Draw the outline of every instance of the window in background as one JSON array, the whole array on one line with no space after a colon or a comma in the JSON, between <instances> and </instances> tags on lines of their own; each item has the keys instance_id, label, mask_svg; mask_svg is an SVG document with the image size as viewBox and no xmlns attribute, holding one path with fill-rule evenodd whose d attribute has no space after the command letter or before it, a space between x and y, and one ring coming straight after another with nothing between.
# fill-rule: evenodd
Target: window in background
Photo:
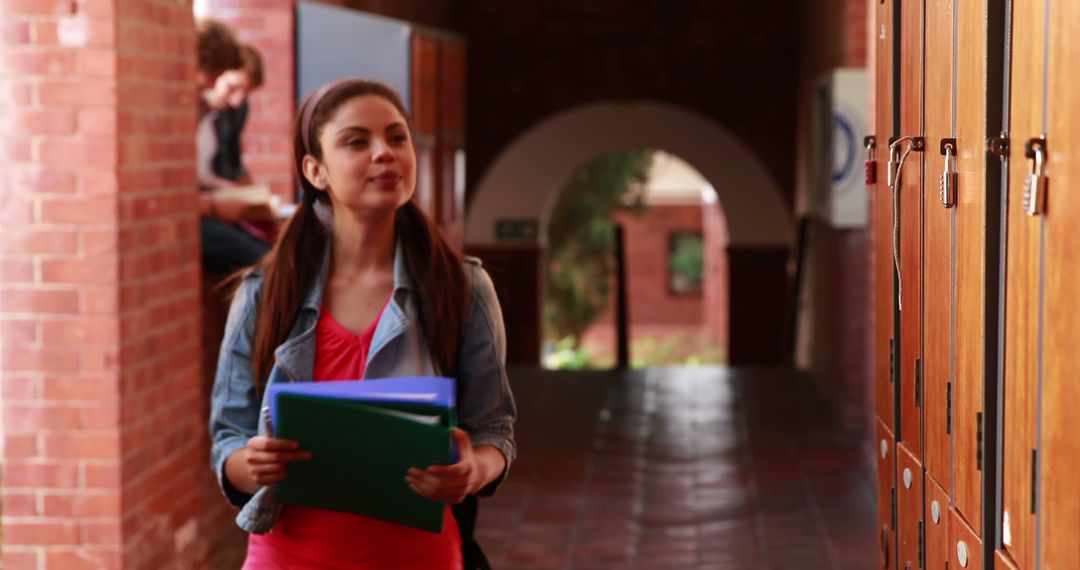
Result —
<instances>
[{"instance_id":1,"label":"window in background","mask_svg":"<svg viewBox=\"0 0 1080 570\"><path fill-rule=\"evenodd\" d=\"M668 290L674 296L701 294L703 278L703 239L701 231L679 231L669 234L668 278Z\"/></svg>"}]
</instances>

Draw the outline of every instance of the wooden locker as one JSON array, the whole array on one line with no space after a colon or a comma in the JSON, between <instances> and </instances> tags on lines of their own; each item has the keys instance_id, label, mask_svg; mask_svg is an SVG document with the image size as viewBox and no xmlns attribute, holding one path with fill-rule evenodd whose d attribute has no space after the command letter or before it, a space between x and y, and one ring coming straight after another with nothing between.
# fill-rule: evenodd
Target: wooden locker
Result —
<instances>
[{"instance_id":1,"label":"wooden locker","mask_svg":"<svg viewBox=\"0 0 1080 570\"><path fill-rule=\"evenodd\" d=\"M949 521L949 501L947 495L941 486L928 477L925 482L925 511L924 515L925 539L925 569L930 570L945 570L949 559L950 537L948 533Z\"/></svg>"},{"instance_id":2,"label":"wooden locker","mask_svg":"<svg viewBox=\"0 0 1080 570\"><path fill-rule=\"evenodd\" d=\"M1004 551L999 549L995 551L994 570L1024 570L1014 562ZM1034 567L1025 567L1029 569Z\"/></svg>"},{"instance_id":3,"label":"wooden locker","mask_svg":"<svg viewBox=\"0 0 1080 570\"><path fill-rule=\"evenodd\" d=\"M877 168L876 182L871 189L871 234L873 258L874 336L874 377L876 414L892 432L895 426L892 340L894 336L894 273L892 253L892 197L887 183L888 143L893 133L893 77L892 16L893 0L885 0L876 5L874 16L874 49L875 53L874 68L874 117L876 146L875 157Z\"/></svg>"},{"instance_id":4,"label":"wooden locker","mask_svg":"<svg viewBox=\"0 0 1080 570\"><path fill-rule=\"evenodd\" d=\"M897 533L899 560L898 568L908 568L915 569L922 568L923 545L922 541L924 521L923 504L923 471L921 465L905 443L899 443L897 447L897 494L898 524Z\"/></svg>"},{"instance_id":5,"label":"wooden locker","mask_svg":"<svg viewBox=\"0 0 1080 570\"><path fill-rule=\"evenodd\" d=\"M439 118L439 107L438 58L439 48L437 40L417 34L412 36L411 57L412 62L411 77L411 111L417 160L417 179L416 192L418 203L432 216L437 216L440 187L440 169L437 142Z\"/></svg>"},{"instance_id":6,"label":"wooden locker","mask_svg":"<svg viewBox=\"0 0 1080 570\"><path fill-rule=\"evenodd\" d=\"M959 152L958 168L959 176L955 226L956 284L956 365L953 383L953 477L951 493L954 504L977 534L981 535L982 497L982 424L987 334L997 334L996 327L989 333L986 324L987 191L986 184L987 162L986 142L987 46L987 0L958 0L957 17L957 141Z\"/></svg>"},{"instance_id":7,"label":"wooden locker","mask_svg":"<svg viewBox=\"0 0 1080 570\"><path fill-rule=\"evenodd\" d=\"M950 398L954 339L952 320L954 299L953 278L953 249L952 226L956 209L944 206L939 192L940 175L946 167L945 156L941 153L942 139L955 138L953 109L953 40L954 0L926 0L926 64L925 128L927 149L924 154L926 163L924 182L924 239L923 362L924 462L928 475L944 488L950 488L950 427L948 423L948 402ZM951 156L956 156L955 145Z\"/></svg>"},{"instance_id":8,"label":"wooden locker","mask_svg":"<svg viewBox=\"0 0 1080 570\"><path fill-rule=\"evenodd\" d=\"M894 436L880 420L876 422L876 434L875 455L877 459L877 513L878 517L877 536L879 547L879 554L877 561L879 568L896 568L897 554L897 537L895 517L897 500L895 484L896 478L896 446Z\"/></svg>"},{"instance_id":9,"label":"wooden locker","mask_svg":"<svg viewBox=\"0 0 1080 570\"><path fill-rule=\"evenodd\" d=\"M899 190L894 192L893 199L899 200L900 332L899 368L900 428L899 438L917 458L922 458L922 278L922 230L923 226L922 189L922 170L924 152L919 150L905 151L909 144L914 149L914 142L899 143L897 151L907 155L899 169ZM908 0L900 3L901 16L900 35L900 137L923 137L923 0Z\"/></svg>"},{"instance_id":10,"label":"wooden locker","mask_svg":"<svg viewBox=\"0 0 1080 570\"><path fill-rule=\"evenodd\" d=\"M440 109L439 148L441 175L438 219L448 240L459 247L463 246L464 223L464 165L459 163L457 155L465 149L465 116L466 48L463 42L448 39L440 43Z\"/></svg>"},{"instance_id":11,"label":"wooden locker","mask_svg":"<svg viewBox=\"0 0 1080 570\"><path fill-rule=\"evenodd\" d=\"M1013 0L1010 97L1010 147L1009 192L1007 202L1007 249L1005 253L1006 285L1004 367L1001 432L1003 436L1002 475L1002 520L998 521L1002 530L1002 546L1021 568L1035 568L1035 520L1033 498L1035 463L1038 388L1040 235L1044 218L1026 215L1024 208L1024 184L1029 162L1025 156L1024 141L1041 135L1044 131L1042 102L1045 68L1044 51L1044 0Z\"/></svg>"},{"instance_id":12,"label":"wooden locker","mask_svg":"<svg viewBox=\"0 0 1080 570\"><path fill-rule=\"evenodd\" d=\"M1066 0L1049 1L1049 44L1047 109L1048 186L1044 267L1044 327L1043 372L1040 427L1040 485L1039 490L1040 568L1047 570L1066 570L1080 568L1080 542L1076 539L1080 526L1080 486L1076 481L1080 466L1080 439L1075 429L1080 404L1078 340L1080 301L1080 234L1076 227L1080 218L1080 161L1080 91L1076 85L1076 70L1080 68L1080 43L1076 35L1080 22L1080 3Z\"/></svg>"},{"instance_id":13,"label":"wooden locker","mask_svg":"<svg viewBox=\"0 0 1080 570\"><path fill-rule=\"evenodd\" d=\"M955 509L949 509L949 515L950 519L948 524L949 540L949 569L954 570L983 570L982 542L977 531L973 530L961 514Z\"/></svg>"}]
</instances>

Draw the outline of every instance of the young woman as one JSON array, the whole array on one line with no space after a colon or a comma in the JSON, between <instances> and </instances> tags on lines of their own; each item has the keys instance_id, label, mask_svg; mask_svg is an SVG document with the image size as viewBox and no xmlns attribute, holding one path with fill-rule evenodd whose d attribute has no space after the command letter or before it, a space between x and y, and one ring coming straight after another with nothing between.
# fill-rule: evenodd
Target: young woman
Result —
<instances>
[{"instance_id":1,"label":"young woman","mask_svg":"<svg viewBox=\"0 0 1080 570\"><path fill-rule=\"evenodd\" d=\"M398 94L380 83L344 79L319 88L302 106L294 128L295 165L304 194L300 205L271 254L242 278L230 311L213 390L210 426L213 441L212 464L227 499L241 509L236 522L250 534L246 569L300 568L446 569L462 567L462 542L449 505L494 492L514 457L513 423L517 413L504 368L505 340L501 311L490 280L477 261L462 257L443 240L436 226L415 203L416 162L409 122ZM461 460L450 466L418 466L401 475L416 493L447 505L443 531L437 534L362 516L333 511L277 505L272 485L287 477L287 463L310 458L296 442L276 439L263 432L259 416L267 386L275 382L318 381L412 376L441 375L457 378L459 428L454 433ZM355 437L384 437L388 435L356 433Z\"/></svg>"}]
</instances>

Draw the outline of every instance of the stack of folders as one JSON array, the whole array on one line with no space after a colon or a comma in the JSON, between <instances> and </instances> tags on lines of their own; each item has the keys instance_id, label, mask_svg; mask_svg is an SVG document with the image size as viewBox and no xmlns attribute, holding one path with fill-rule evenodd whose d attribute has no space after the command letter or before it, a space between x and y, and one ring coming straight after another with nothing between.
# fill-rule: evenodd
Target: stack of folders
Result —
<instances>
[{"instance_id":1,"label":"stack of folders","mask_svg":"<svg viewBox=\"0 0 1080 570\"><path fill-rule=\"evenodd\" d=\"M356 381L283 383L270 386L268 397L274 437L298 441L301 449L312 452L313 459L289 463L285 479L276 488L281 503L361 514L434 532L442 531L444 505L420 496L410 489L404 479L409 468L456 462L456 450L452 449L451 431L456 425L454 379L422 377Z\"/></svg>"}]
</instances>

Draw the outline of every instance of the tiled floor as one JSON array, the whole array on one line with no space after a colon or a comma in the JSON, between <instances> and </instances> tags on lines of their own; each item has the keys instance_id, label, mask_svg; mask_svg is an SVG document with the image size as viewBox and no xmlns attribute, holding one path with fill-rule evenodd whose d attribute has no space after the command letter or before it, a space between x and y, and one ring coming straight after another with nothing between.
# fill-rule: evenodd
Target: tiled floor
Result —
<instances>
[{"instance_id":1,"label":"tiled floor","mask_svg":"<svg viewBox=\"0 0 1080 570\"><path fill-rule=\"evenodd\" d=\"M519 406L518 437L520 456L497 497L483 501L478 536L496 569L599 569L863 569L875 567L873 478L864 443L838 433L806 378L789 371L686 368L629 372L558 373L514 370L512 383Z\"/></svg>"}]
</instances>

